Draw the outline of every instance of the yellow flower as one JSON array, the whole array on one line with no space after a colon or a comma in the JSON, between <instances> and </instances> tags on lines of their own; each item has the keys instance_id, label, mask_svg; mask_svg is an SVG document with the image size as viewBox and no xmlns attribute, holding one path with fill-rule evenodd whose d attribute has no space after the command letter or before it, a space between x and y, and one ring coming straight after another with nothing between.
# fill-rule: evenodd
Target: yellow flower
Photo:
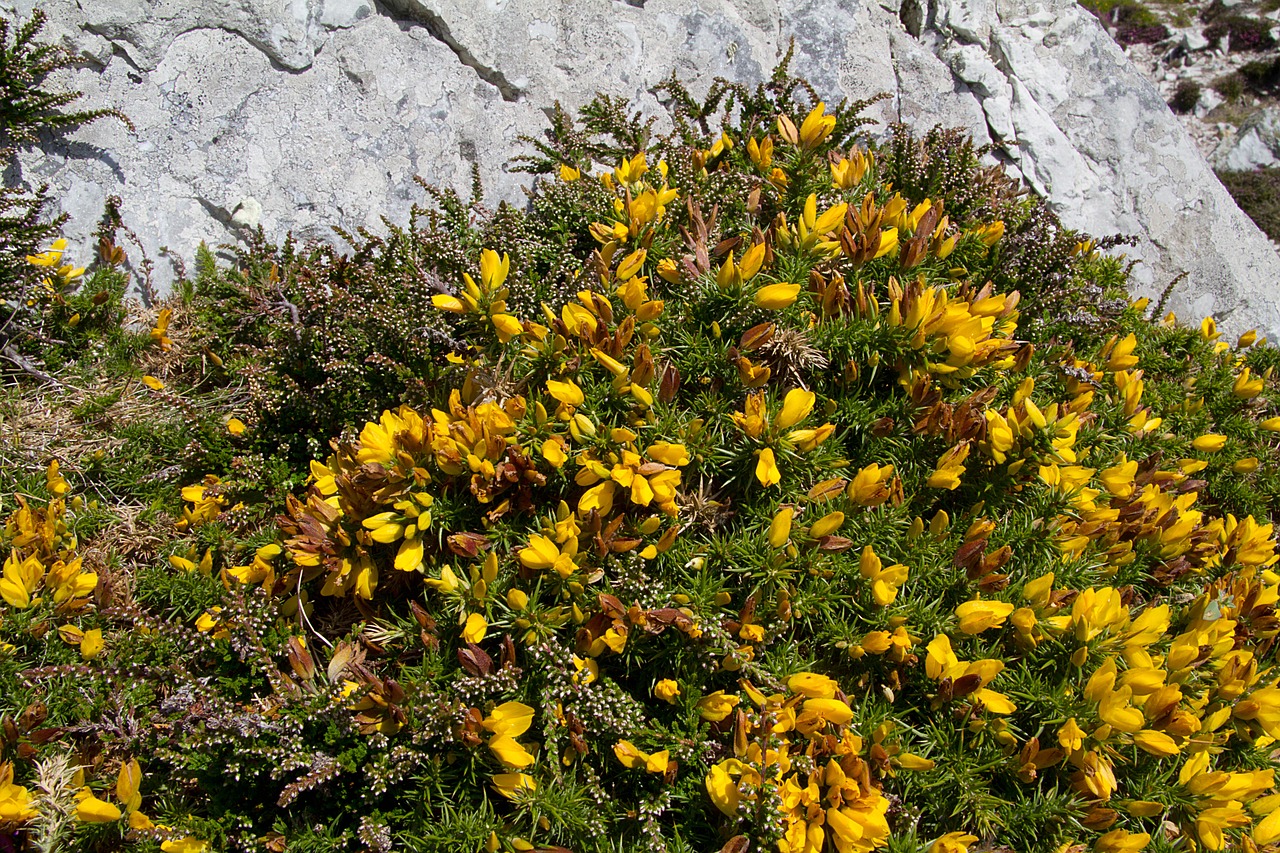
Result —
<instances>
[{"instance_id":1,"label":"yellow flower","mask_svg":"<svg viewBox=\"0 0 1280 853\"><path fill-rule=\"evenodd\" d=\"M83 659L91 659L98 656L102 652L104 645L101 629L94 629L85 632L83 638L78 645Z\"/></svg>"},{"instance_id":2,"label":"yellow flower","mask_svg":"<svg viewBox=\"0 0 1280 853\"><path fill-rule=\"evenodd\" d=\"M740 701L740 697L736 696L725 695L721 689L704 697L698 701L697 706L702 718L710 722L720 722L727 718Z\"/></svg>"},{"instance_id":3,"label":"yellow flower","mask_svg":"<svg viewBox=\"0 0 1280 853\"><path fill-rule=\"evenodd\" d=\"M1097 839L1094 845L1094 853L1136 853L1145 849L1151 838L1148 833L1131 833L1123 829L1117 829L1106 833Z\"/></svg>"},{"instance_id":4,"label":"yellow flower","mask_svg":"<svg viewBox=\"0 0 1280 853\"><path fill-rule=\"evenodd\" d=\"M825 675L809 672L802 672L791 676L787 681L787 687L791 692L801 694L809 698L835 698L839 686L836 681Z\"/></svg>"},{"instance_id":5,"label":"yellow flower","mask_svg":"<svg viewBox=\"0 0 1280 853\"><path fill-rule=\"evenodd\" d=\"M928 853L968 853L969 845L980 840L975 836L961 832L949 832L935 840L928 849Z\"/></svg>"},{"instance_id":6,"label":"yellow flower","mask_svg":"<svg viewBox=\"0 0 1280 853\"><path fill-rule=\"evenodd\" d=\"M835 511L824 516L812 525L809 531L809 536L814 539L820 539L833 533L840 528L846 518L843 512Z\"/></svg>"},{"instance_id":7,"label":"yellow flower","mask_svg":"<svg viewBox=\"0 0 1280 853\"><path fill-rule=\"evenodd\" d=\"M562 381L548 380L546 384L548 393L561 404L570 408L582 405L585 398L582 389L571 380Z\"/></svg>"},{"instance_id":8,"label":"yellow flower","mask_svg":"<svg viewBox=\"0 0 1280 853\"><path fill-rule=\"evenodd\" d=\"M825 104L820 101L805 118L799 129L799 142L802 147L808 149L816 146L826 139L834 129L836 122L835 116L825 114Z\"/></svg>"},{"instance_id":9,"label":"yellow flower","mask_svg":"<svg viewBox=\"0 0 1280 853\"><path fill-rule=\"evenodd\" d=\"M1013 605L1005 602L990 600L975 599L961 604L954 611L959 620L960 630L968 634L977 634L989 629L1001 627L1014 609Z\"/></svg>"},{"instance_id":10,"label":"yellow flower","mask_svg":"<svg viewBox=\"0 0 1280 853\"><path fill-rule=\"evenodd\" d=\"M1280 809L1275 809L1255 825L1253 832L1253 840L1260 845L1270 844L1280 840Z\"/></svg>"},{"instance_id":11,"label":"yellow flower","mask_svg":"<svg viewBox=\"0 0 1280 853\"><path fill-rule=\"evenodd\" d=\"M812 713L826 721L838 725L843 725L849 722L853 717L853 712L847 703L835 698L810 698L803 703L803 710L808 713Z\"/></svg>"},{"instance_id":12,"label":"yellow flower","mask_svg":"<svg viewBox=\"0 0 1280 853\"><path fill-rule=\"evenodd\" d=\"M676 704L677 697L682 693L679 684L675 681L671 679L662 679L655 685L654 692L656 697L670 704Z\"/></svg>"},{"instance_id":13,"label":"yellow flower","mask_svg":"<svg viewBox=\"0 0 1280 853\"><path fill-rule=\"evenodd\" d=\"M26 261L32 265L44 267L52 267L58 264L67 245L67 240L64 238L58 238L51 244L51 248L39 254L26 256Z\"/></svg>"},{"instance_id":14,"label":"yellow flower","mask_svg":"<svg viewBox=\"0 0 1280 853\"><path fill-rule=\"evenodd\" d=\"M20 560L18 550L14 549L9 554L3 568L3 574L0 578L0 597L11 606L18 609L25 609L31 606L34 593L39 589L46 569L35 555Z\"/></svg>"},{"instance_id":15,"label":"yellow flower","mask_svg":"<svg viewBox=\"0 0 1280 853\"><path fill-rule=\"evenodd\" d=\"M1222 449L1226 442L1226 436L1219 434L1206 434L1195 438L1192 442L1193 447L1198 451L1211 453L1216 452Z\"/></svg>"},{"instance_id":16,"label":"yellow flower","mask_svg":"<svg viewBox=\"0 0 1280 853\"><path fill-rule=\"evenodd\" d=\"M95 797L88 787L82 789L77 795L79 802L76 809L76 816L78 820L88 823L104 823L118 821L122 816L122 812L113 804Z\"/></svg>"},{"instance_id":17,"label":"yellow flower","mask_svg":"<svg viewBox=\"0 0 1280 853\"><path fill-rule=\"evenodd\" d=\"M164 308L159 313L156 325L149 333L150 340L159 346L164 351L170 350L172 346L172 341L167 335L167 330L170 323L172 312L170 308Z\"/></svg>"},{"instance_id":18,"label":"yellow flower","mask_svg":"<svg viewBox=\"0 0 1280 853\"><path fill-rule=\"evenodd\" d=\"M767 538L770 546L775 549L780 549L785 545L789 537L795 510L790 506L779 509L770 525Z\"/></svg>"},{"instance_id":19,"label":"yellow flower","mask_svg":"<svg viewBox=\"0 0 1280 853\"><path fill-rule=\"evenodd\" d=\"M165 841L161 844L162 853L205 853L209 848L209 842L191 836L187 836L179 839L172 839Z\"/></svg>"},{"instance_id":20,"label":"yellow flower","mask_svg":"<svg viewBox=\"0 0 1280 853\"><path fill-rule=\"evenodd\" d=\"M878 506L888 500L891 494L889 483L894 471L893 465L881 466L873 463L859 470L847 488L847 494L850 499L863 506Z\"/></svg>"},{"instance_id":21,"label":"yellow flower","mask_svg":"<svg viewBox=\"0 0 1280 853\"><path fill-rule=\"evenodd\" d=\"M531 792L536 790L536 783L532 776L522 773L507 773L495 775L492 780L495 789L501 794L509 799L514 799L522 792Z\"/></svg>"},{"instance_id":22,"label":"yellow flower","mask_svg":"<svg viewBox=\"0 0 1280 853\"><path fill-rule=\"evenodd\" d=\"M488 624L484 617L477 613L473 613L468 615L462 631L462 637L466 642L473 643L478 643L482 641L487 633Z\"/></svg>"},{"instance_id":23,"label":"yellow flower","mask_svg":"<svg viewBox=\"0 0 1280 853\"><path fill-rule=\"evenodd\" d=\"M734 759L730 759L711 767L706 778L706 787L714 805L725 815L736 819L738 806L742 795L730 774L728 768L741 763Z\"/></svg>"},{"instance_id":24,"label":"yellow flower","mask_svg":"<svg viewBox=\"0 0 1280 853\"><path fill-rule=\"evenodd\" d=\"M669 762L669 751L665 750L651 754L643 752L628 740L620 740L614 746L614 753L621 764L629 769L643 769L651 773L661 774L666 772Z\"/></svg>"},{"instance_id":25,"label":"yellow flower","mask_svg":"<svg viewBox=\"0 0 1280 853\"><path fill-rule=\"evenodd\" d=\"M1128 370L1137 366L1139 359L1133 353L1137 343L1136 336L1131 332L1124 338L1115 343L1112 349L1107 365L1108 370L1113 372L1121 370ZM1117 340L1113 336L1112 341Z\"/></svg>"},{"instance_id":26,"label":"yellow flower","mask_svg":"<svg viewBox=\"0 0 1280 853\"><path fill-rule=\"evenodd\" d=\"M937 468L930 476L927 481L928 487L950 490L954 490L961 484L961 476L966 469L963 463L967 458L970 448L969 442L965 441L947 450L939 460Z\"/></svg>"},{"instance_id":27,"label":"yellow flower","mask_svg":"<svg viewBox=\"0 0 1280 853\"><path fill-rule=\"evenodd\" d=\"M1141 730L1133 735L1134 743L1148 753L1160 757L1170 757L1178 755L1180 750L1176 742L1166 733L1153 730Z\"/></svg>"},{"instance_id":28,"label":"yellow flower","mask_svg":"<svg viewBox=\"0 0 1280 853\"><path fill-rule=\"evenodd\" d=\"M135 758L123 763L119 772L115 789L117 797L125 807L126 812L131 813L135 812L141 805L141 797L139 790L142 779L141 769Z\"/></svg>"},{"instance_id":29,"label":"yellow flower","mask_svg":"<svg viewBox=\"0 0 1280 853\"><path fill-rule=\"evenodd\" d=\"M799 388L790 390L784 399L781 412L774 420L774 426L780 430L788 429L808 417L814 406L817 396L812 392Z\"/></svg>"},{"instance_id":30,"label":"yellow flower","mask_svg":"<svg viewBox=\"0 0 1280 853\"><path fill-rule=\"evenodd\" d=\"M1260 422L1261 428L1267 431L1274 432L1280 432L1280 416L1279 416L1266 419Z\"/></svg>"},{"instance_id":31,"label":"yellow flower","mask_svg":"<svg viewBox=\"0 0 1280 853\"><path fill-rule=\"evenodd\" d=\"M489 742L490 751L506 766L517 769L526 767L534 763L534 756L522 745L516 741L514 736L507 734L500 734L491 738Z\"/></svg>"},{"instance_id":32,"label":"yellow flower","mask_svg":"<svg viewBox=\"0 0 1280 853\"><path fill-rule=\"evenodd\" d=\"M764 448L759 454L755 471L755 475L760 484L766 488L776 485L780 482L781 477L772 448Z\"/></svg>"},{"instance_id":33,"label":"yellow flower","mask_svg":"<svg viewBox=\"0 0 1280 853\"><path fill-rule=\"evenodd\" d=\"M787 307L794 303L801 289L800 284L784 283L775 283L760 288L756 293L753 300L756 306L769 310L779 310Z\"/></svg>"},{"instance_id":34,"label":"yellow flower","mask_svg":"<svg viewBox=\"0 0 1280 853\"><path fill-rule=\"evenodd\" d=\"M1251 399L1259 395L1265 387L1265 377L1251 377L1251 369L1246 366L1233 383L1232 394L1238 398L1243 399Z\"/></svg>"},{"instance_id":35,"label":"yellow flower","mask_svg":"<svg viewBox=\"0 0 1280 853\"><path fill-rule=\"evenodd\" d=\"M159 391L165 388L164 382L153 376L149 375L144 375L142 378L142 382L149 388L155 391Z\"/></svg>"},{"instance_id":36,"label":"yellow flower","mask_svg":"<svg viewBox=\"0 0 1280 853\"><path fill-rule=\"evenodd\" d=\"M886 606L896 599L898 588L908 577L908 566L897 564L885 567L870 545L864 547L860 559L860 572L864 578L872 582L872 596L877 605Z\"/></svg>"},{"instance_id":37,"label":"yellow flower","mask_svg":"<svg viewBox=\"0 0 1280 853\"><path fill-rule=\"evenodd\" d=\"M13 767L10 762L0 763L0 822L21 823L36 817L38 813L31 805L31 800L28 792L25 787L13 784Z\"/></svg>"}]
</instances>

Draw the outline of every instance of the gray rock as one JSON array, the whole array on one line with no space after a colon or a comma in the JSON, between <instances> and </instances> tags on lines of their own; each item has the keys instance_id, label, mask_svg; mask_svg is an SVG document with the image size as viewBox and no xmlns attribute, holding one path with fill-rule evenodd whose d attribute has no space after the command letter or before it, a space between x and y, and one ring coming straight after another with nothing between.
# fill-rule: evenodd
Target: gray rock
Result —
<instances>
[{"instance_id":1,"label":"gray rock","mask_svg":"<svg viewBox=\"0 0 1280 853\"><path fill-rule=\"evenodd\" d=\"M1205 37L1199 28L1194 27L1183 30L1177 31L1180 35L1180 44L1185 50L1193 52L1207 50L1210 44L1209 40Z\"/></svg>"},{"instance_id":2,"label":"gray rock","mask_svg":"<svg viewBox=\"0 0 1280 853\"><path fill-rule=\"evenodd\" d=\"M1202 118L1218 106L1226 101L1223 97L1210 87L1203 87L1194 109L1195 116Z\"/></svg>"},{"instance_id":3,"label":"gray rock","mask_svg":"<svg viewBox=\"0 0 1280 853\"><path fill-rule=\"evenodd\" d=\"M1227 140L1214 153L1214 163L1220 170L1241 171L1273 166L1280 162L1280 110L1272 108L1258 111L1244 121L1235 136Z\"/></svg>"},{"instance_id":4,"label":"gray rock","mask_svg":"<svg viewBox=\"0 0 1280 853\"><path fill-rule=\"evenodd\" d=\"M656 87L674 72L700 94L719 76L750 85L765 79L794 36L794 65L829 101L891 93L869 113L882 122L907 121L922 131L936 124L965 128L1047 200L1068 225L1097 234L1134 233L1137 290L1153 295L1184 271L1169 306L1188 317L1211 311L1228 331L1256 325L1280 339L1280 257L1235 206L1163 100L1089 14L1067 0L278 0L46 0L51 34L86 59L61 82L86 92L85 106L121 106L137 125L135 135L113 120L96 123L21 160L21 179L49 182L72 217L68 234L83 259L104 197L121 194L125 219L155 257L162 247L187 258L199 242L234 243L254 220L275 240L289 230L304 238L334 239L328 226L382 228L381 217L404 224L412 203L423 200L414 176L467 193L473 163L485 181L487 203L523 203L528 180L503 168L523 135L539 135L554 101L576 109L599 91L626 98L647 114L661 114ZM0 0L10 13L29 15L33 0Z\"/></svg>"}]
</instances>

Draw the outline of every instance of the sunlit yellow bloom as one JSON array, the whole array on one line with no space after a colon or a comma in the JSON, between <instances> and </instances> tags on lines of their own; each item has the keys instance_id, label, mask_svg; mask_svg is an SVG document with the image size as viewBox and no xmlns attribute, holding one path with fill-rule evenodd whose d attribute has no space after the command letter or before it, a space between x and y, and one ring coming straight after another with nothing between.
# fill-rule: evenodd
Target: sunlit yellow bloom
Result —
<instances>
[{"instance_id":1,"label":"sunlit yellow bloom","mask_svg":"<svg viewBox=\"0 0 1280 853\"><path fill-rule=\"evenodd\" d=\"M846 518L843 512L835 511L824 516L817 521L810 527L809 534L811 538L818 539L830 535L840 528Z\"/></svg>"},{"instance_id":2,"label":"sunlit yellow bloom","mask_svg":"<svg viewBox=\"0 0 1280 853\"><path fill-rule=\"evenodd\" d=\"M909 571L907 565L897 564L885 567L870 545L864 547L860 559L860 572L864 578L872 582L872 596L877 605L886 606L894 601L897 595L899 586L906 581Z\"/></svg>"},{"instance_id":3,"label":"sunlit yellow bloom","mask_svg":"<svg viewBox=\"0 0 1280 853\"><path fill-rule=\"evenodd\" d=\"M826 675L809 672L802 672L791 676L787 681L787 687L791 692L800 694L810 698L834 698L838 690L838 683Z\"/></svg>"},{"instance_id":4,"label":"sunlit yellow bloom","mask_svg":"<svg viewBox=\"0 0 1280 853\"><path fill-rule=\"evenodd\" d=\"M1137 337L1132 332L1124 338L1117 341L1113 336L1112 340L1114 342L1106 367L1111 371L1128 370L1136 367L1139 361L1138 357L1133 354L1137 344Z\"/></svg>"},{"instance_id":5,"label":"sunlit yellow bloom","mask_svg":"<svg viewBox=\"0 0 1280 853\"><path fill-rule=\"evenodd\" d=\"M994 600L975 599L961 604L954 611L959 620L960 630L968 634L977 634L989 629L1001 627L1015 608L1012 604Z\"/></svg>"},{"instance_id":6,"label":"sunlit yellow bloom","mask_svg":"<svg viewBox=\"0 0 1280 853\"><path fill-rule=\"evenodd\" d=\"M462 631L462 637L466 642L473 643L478 643L482 641L487 633L488 624L484 617L477 613L473 613L468 615Z\"/></svg>"},{"instance_id":7,"label":"sunlit yellow bloom","mask_svg":"<svg viewBox=\"0 0 1280 853\"><path fill-rule=\"evenodd\" d=\"M22 823L36 817L38 813L31 805L31 800L28 790L24 787L13 784L14 773L12 764L4 761L0 766L0 822Z\"/></svg>"},{"instance_id":8,"label":"sunlit yellow bloom","mask_svg":"<svg viewBox=\"0 0 1280 853\"><path fill-rule=\"evenodd\" d=\"M946 451L940 459L936 468L927 481L928 487L950 490L954 490L961 484L961 476L966 469L963 463L967 459L971 445L966 440Z\"/></svg>"},{"instance_id":9,"label":"sunlit yellow bloom","mask_svg":"<svg viewBox=\"0 0 1280 853\"><path fill-rule=\"evenodd\" d=\"M890 495L890 484L895 468L891 465L881 466L874 463L860 469L847 488L847 496L856 503L866 506L877 506L887 501Z\"/></svg>"},{"instance_id":10,"label":"sunlit yellow bloom","mask_svg":"<svg viewBox=\"0 0 1280 853\"><path fill-rule=\"evenodd\" d=\"M806 117L800 128L800 141L803 146L809 148L815 147L827 137L835 127L836 120L835 116L825 114L825 104L820 101Z\"/></svg>"},{"instance_id":11,"label":"sunlit yellow bloom","mask_svg":"<svg viewBox=\"0 0 1280 853\"><path fill-rule=\"evenodd\" d=\"M492 779L493 786L498 792L509 799L515 799L521 792L531 792L536 790L536 783L532 776L522 773L496 774Z\"/></svg>"},{"instance_id":12,"label":"sunlit yellow bloom","mask_svg":"<svg viewBox=\"0 0 1280 853\"><path fill-rule=\"evenodd\" d=\"M708 793L714 805L724 814L730 817L736 817L741 795L737 786L726 767L731 762L727 761L712 766L709 771L705 782ZM735 765L740 763L731 759Z\"/></svg>"},{"instance_id":13,"label":"sunlit yellow bloom","mask_svg":"<svg viewBox=\"0 0 1280 853\"><path fill-rule=\"evenodd\" d=\"M1152 730L1142 730L1132 735L1134 743L1146 752L1159 757L1168 757L1177 755L1180 750L1173 738L1163 732Z\"/></svg>"},{"instance_id":14,"label":"sunlit yellow bloom","mask_svg":"<svg viewBox=\"0 0 1280 853\"><path fill-rule=\"evenodd\" d=\"M770 310L778 310L785 308L794 303L800 292L801 288L800 284L782 283L775 283L760 288L753 297L754 304L762 308Z\"/></svg>"},{"instance_id":15,"label":"sunlit yellow bloom","mask_svg":"<svg viewBox=\"0 0 1280 853\"><path fill-rule=\"evenodd\" d=\"M190 836L167 840L161 843L161 853L207 853L210 847L209 842ZM131 827L134 822L131 814Z\"/></svg>"},{"instance_id":16,"label":"sunlit yellow bloom","mask_svg":"<svg viewBox=\"0 0 1280 853\"><path fill-rule=\"evenodd\" d=\"M1219 434L1205 434L1193 439L1192 444L1195 449L1202 452L1216 452L1222 449L1226 441L1226 436Z\"/></svg>"},{"instance_id":17,"label":"sunlit yellow bloom","mask_svg":"<svg viewBox=\"0 0 1280 853\"><path fill-rule=\"evenodd\" d=\"M803 711L815 714L828 722L838 725L843 725L849 722L853 716L853 712L847 703L835 698L810 698L803 703Z\"/></svg>"},{"instance_id":18,"label":"sunlit yellow bloom","mask_svg":"<svg viewBox=\"0 0 1280 853\"><path fill-rule=\"evenodd\" d=\"M76 808L76 816L78 820L88 823L105 823L117 821L123 816L119 808L113 804L95 797L89 788L83 788L76 794L79 801Z\"/></svg>"},{"instance_id":19,"label":"sunlit yellow bloom","mask_svg":"<svg viewBox=\"0 0 1280 853\"><path fill-rule=\"evenodd\" d=\"M655 685L654 692L656 697L670 704L676 704L677 697L682 693L679 685L675 680L669 679L662 679Z\"/></svg>"},{"instance_id":20,"label":"sunlit yellow bloom","mask_svg":"<svg viewBox=\"0 0 1280 853\"><path fill-rule=\"evenodd\" d=\"M1071 717L1071 719L1065 722L1057 732L1057 742L1070 753L1084 746L1085 731L1075 722L1075 717Z\"/></svg>"},{"instance_id":21,"label":"sunlit yellow bloom","mask_svg":"<svg viewBox=\"0 0 1280 853\"><path fill-rule=\"evenodd\" d=\"M82 658L86 659L91 659L96 657L102 652L104 645L102 633L101 629L94 629L89 631L84 632L83 638L79 644L79 648Z\"/></svg>"},{"instance_id":22,"label":"sunlit yellow bloom","mask_svg":"<svg viewBox=\"0 0 1280 853\"><path fill-rule=\"evenodd\" d=\"M781 477L780 470L778 469L772 448L764 448L759 454L755 471L755 476L762 486L767 488L779 484Z\"/></svg>"},{"instance_id":23,"label":"sunlit yellow bloom","mask_svg":"<svg viewBox=\"0 0 1280 853\"><path fill-rule=\"evenodd\" d=\"M969 846L979 840L976 836L961 832L950 832L935 840L928 849L928 853L968 853Z\"/></svg>"},{"instance_id":24,"label":"sunlit yellow bloom","mask_svg":"<svg viewBox=\"0 0 1280 853\"><path fill-rule=\"evenodd\" d=\"M1106 833L1098 838L1094 845L1094 853L1136 853L1145 849L1151 838L1148 833L1131 833L1123 829L1117 829Z\"/></svg>"},{"instance_id":25,"label":"sunlit yellow bloom","mask_svg":"<svg viewBox=\"0 0 1280 853\"><path fill-rule=\"evenodd\" d=\"M729 716L740 701L740 696L726 695L721 689L701 698L696 704L703 719L713 722L720 722Z\"/></svg>"}]
</instances>

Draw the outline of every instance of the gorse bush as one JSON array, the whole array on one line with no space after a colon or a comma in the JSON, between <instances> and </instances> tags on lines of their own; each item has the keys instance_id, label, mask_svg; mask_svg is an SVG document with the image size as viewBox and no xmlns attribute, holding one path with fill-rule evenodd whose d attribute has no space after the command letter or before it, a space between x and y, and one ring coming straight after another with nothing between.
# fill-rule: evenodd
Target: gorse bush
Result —
<instances>
[{"instance_id":1,"label":"gorse bush","mask_svg":"<svg viewBox=\"0 0 1280 853\"><path fill-rule=\"evenodd\" d=\"M896 131L880 146L862 136L864 102L830 108L783 66L756 90L718 83L701 102L670 80L671 133L601 97L575 121L561 112L520 163L539 175L528 209L486 212L445 192L389 236L347 235L355 252L255 241L226 269L209 257L133 339L44 364L102 378L55 463L29 463L2 537L0 819L11 849L598 851L1276 850L1280 845L1274 753L1280 732L1273 513L1280 490L1275 350L1249 334L1228 343L1210 319L1188 328L1124 293L1125 269L1101 241L1065 229L957 133ZM111 475L135 443L98 457L99 431L143 428L154 491L113 495ZM105 260L88 277L119 275Z\"/></svg>"}]
</instances>

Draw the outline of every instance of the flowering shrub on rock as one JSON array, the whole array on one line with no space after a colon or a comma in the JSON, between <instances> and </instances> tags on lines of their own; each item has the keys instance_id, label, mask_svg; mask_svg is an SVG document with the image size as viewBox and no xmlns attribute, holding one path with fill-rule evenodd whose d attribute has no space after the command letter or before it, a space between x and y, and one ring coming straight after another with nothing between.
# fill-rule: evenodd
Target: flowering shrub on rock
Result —
<instances>
[{"instance_id":1,"label":"flowering shrub on rock","mask_svg":"<svg viewBox=\"0 0 1280 853\"><path fill-rule=\"evenodd\" d=\"M1247 334L1232 346L1209 320L1189 329L1123 294L1124 271L1099 242L1065 231L952 134L898 135L880 147L859 136L858 104L830 109L783 69L755 92L719 83L701 105L672 81L673 132L665 138L606 98L585 109L583 129L561 116L525 163L545 175L521 224L454 221L455 252L431 254L432 229L363 244L353 259L417 257L433 291L420 353L433 379L330 441L269 525L253 510L272 501L246 474L299 447L253 394L225 397L233 463L184 488L159 568L135 569L129 598L101 596L89 610L105 629L107 654L47 667L50 677L81 677L85 696L134 716L84 727L99 787L112 777L131 816L144 796L166 811L137 822L109 802L90 810L120 838L175 849L299 849L860 851L1280 849L1280 798L1274 778L1280 707L1275 655L1280 589L1272 514L1280 487L1273 349ZM235 324L197 321L205 292L270 283L287 303L318 261L342 284L332 257L259 247L260 256L223 276L209 269L188 302L177 301L149 336L160 396L234 381L237 365L215 332ZM26 839L42 813L21 756L0 771L0 818ZM6 568L4 631L36 588ZM252 370L256 382L304 376L307 355ZM306 305L290 318L300 342L313 333ZM69 574L77 613L94 586ZM10 563L26 560L26 542L5 534ZM130 760L151 754L141 792ZM122 698L141 688L157 700L145 709ZM28 633L10 657L45 647Z\"/></svg>"}]
</instances>

